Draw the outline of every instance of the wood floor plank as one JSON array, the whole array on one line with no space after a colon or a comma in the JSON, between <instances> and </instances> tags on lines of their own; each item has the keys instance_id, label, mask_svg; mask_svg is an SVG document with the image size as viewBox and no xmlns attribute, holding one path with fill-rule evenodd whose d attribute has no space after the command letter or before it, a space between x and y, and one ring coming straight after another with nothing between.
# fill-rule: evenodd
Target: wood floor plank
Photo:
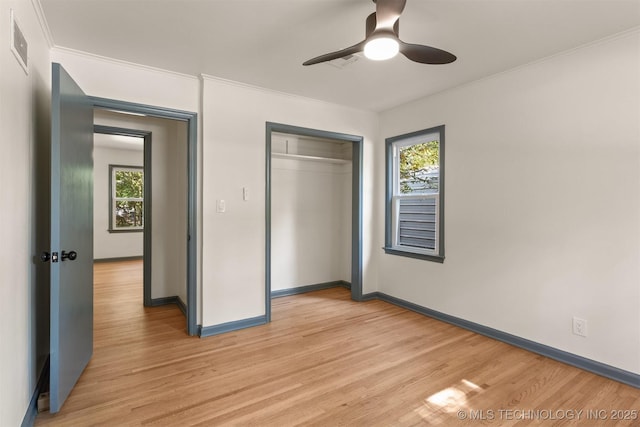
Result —
<instances>
[{"instance_id":1,"label":"wood floor plank","mask_svg":"<svg viewBox=\"0 0 640 427\"><path fill-rule=\"evenodd\" d=\"M185 426L189 425L322 426L354 425L359 426L495 426L564 425L640 426L640 394L639 390L380 301L353 303L347 290L338 288L273 299L273 320L270 324L202 339L186 336L185 318L175 305L149 308L142 307L142 264L139 260L95 264L94 307L94 356L59 414L39 414L36 426ZM613 415L626 415L630 419L614 420ZM581 418L575 418L577 411L583 411Z\"/></svg>"}]
</instances>

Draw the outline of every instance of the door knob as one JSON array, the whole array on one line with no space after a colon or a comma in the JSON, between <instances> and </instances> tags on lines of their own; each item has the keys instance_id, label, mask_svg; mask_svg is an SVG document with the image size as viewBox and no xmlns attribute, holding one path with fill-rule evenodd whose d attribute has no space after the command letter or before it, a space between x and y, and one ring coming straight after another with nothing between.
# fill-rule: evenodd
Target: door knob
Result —
<instances>
[{"instance_id":1,"label":"door knob","mask_svg":"<svg viewBox=\"0 0 640 427\"><path fill-rule=\"evenodd\" d=\"M48 262L51 258L51 256L49 252L42 252L40 256L41 261L44 262Z\"/></svg>"},{"instance_id":2,"label":"door knob","mask_svg":"<svg viewBox=\"0 0 640 427\"><path fill-rule=\"evenodd\" d=\"M65 252L67 251L62 251L61 257L62 261L66 260L67 259L71 261L75 260L77 258L77 254L75 251Z\"/></svg>"}]
</instances>

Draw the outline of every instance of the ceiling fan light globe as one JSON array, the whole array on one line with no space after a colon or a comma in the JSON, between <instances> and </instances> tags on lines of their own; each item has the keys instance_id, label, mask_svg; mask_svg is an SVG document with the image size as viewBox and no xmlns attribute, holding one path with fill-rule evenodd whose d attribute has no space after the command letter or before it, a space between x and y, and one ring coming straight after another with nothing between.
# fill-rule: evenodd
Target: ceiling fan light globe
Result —
<instances>
[{"instance_id":1,"label":"ceiling fan light globe","mask_svg":"<svg viewBox=\"0 0 640 427\"><path fill-rule=\"evenodd\" d=\"M390 59L397 55L399 51L399 44L396 39L389 37L378 37L370 40L364 45L364 54L368 59L380 61Z\"/></svg>"}]
</instances>

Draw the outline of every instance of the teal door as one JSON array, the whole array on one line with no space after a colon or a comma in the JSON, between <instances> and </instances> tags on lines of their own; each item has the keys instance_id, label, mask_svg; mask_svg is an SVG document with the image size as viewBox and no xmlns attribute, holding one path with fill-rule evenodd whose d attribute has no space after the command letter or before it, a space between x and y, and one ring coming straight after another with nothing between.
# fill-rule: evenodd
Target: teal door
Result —
<instances>
[{"instance_id":1,"label":"teal door","mask_svg":"<svg viewBox=\"0 0 640 427\"><path fill-rule=\"evenodd\" d=\"M93 108L89 99L60 65L53 63L52 68L51 149L51 243L50 264L51 268L50 291L50 409L52 413L58 412L91 358L93 346Z\"/></svg>"}]
</instances>

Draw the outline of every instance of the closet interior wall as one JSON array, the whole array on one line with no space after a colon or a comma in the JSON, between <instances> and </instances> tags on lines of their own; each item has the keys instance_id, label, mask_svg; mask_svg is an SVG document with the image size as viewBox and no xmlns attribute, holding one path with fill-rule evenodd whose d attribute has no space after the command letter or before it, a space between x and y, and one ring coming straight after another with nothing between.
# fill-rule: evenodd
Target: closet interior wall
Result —
<instances>
[{"instance_id":1,"label":"closet interior wall","mask_svg":"<svg viewBox=\"0 0 640 427\"><path fill-rule=\"evenodd\" d=\"M286 134L272 133L271 208L271 290L275 291L339 281L350 282L351 274L351 220L352 144L328 139L317 139Z\"/></svg>"}]
</instances>

